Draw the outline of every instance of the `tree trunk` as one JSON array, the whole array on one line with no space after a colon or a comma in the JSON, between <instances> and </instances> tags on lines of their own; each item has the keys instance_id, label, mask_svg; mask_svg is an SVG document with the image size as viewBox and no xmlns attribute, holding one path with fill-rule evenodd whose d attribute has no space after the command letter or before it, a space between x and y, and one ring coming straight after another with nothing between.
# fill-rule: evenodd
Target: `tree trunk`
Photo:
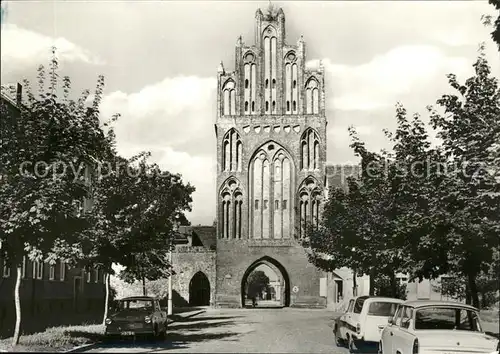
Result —
<instances>
[{"instance_id":1,"label":"tree trunk","mask_svg":"<svg viewBox=\"0 0 500 354\"><path fill-rule=\"evenodd\" d=\"M485 309L488 305L486 299L487 301L486 297L486 293L485 292L481 292L481 308Z\"/></svg>"},{"instance_id":2,"label":"tree trunk","mask_svg":"<svg viewBox=\"0 0 500 354\"><path fill-rule=\"evenodd\" d=\"M143 289L143 295L146 296L147 296L147 292L146 287L145 277L142 277Z\"/></svg>"},{"instance_id":3,"label":"tree trunk","mask_svg":"<svg viewBox=\"0 0 500 354\"><path fill-rule=\"evenodd\" d=\"M109 301L110 279L110 274L107 272L105 275L105 303L104 307L103 324L105 324L105 321L108 316Z\"/></svg>"},{"instance_id":4,"label":"tree trunk","mask_svg":"<svg viewBox=\"0 0 500 354\"><path fill-rule=\"evenodd\" d=\"M394 273L390 273L392 274L389 274L390 279L391 291L391 296L394 298L400 298L398 297L399 295L397 289L398 288L397 285L396 276Z\"/></svg>"},{"instance_id":5,"label":"tree trunk","mask_svg":"<svg viewBox=\"0 0 500 354\"><path fill-rule=\"evenodd\" d=\"M475 308L480 308L480 304L478 295L478 291L476 282L476 278L475 274L469 273L468 276L468 282L472 304Z\"/></svg>"},{"instance_id":6,"label":"tree trunk","mask_svg":"<svg viewBox=\"0 0 500 354\"><path fill-rule=\"evenodd\" d=\"M471 296L470 287L467 281L466 285L465 294L465 298L466 304L469 304L470 305L472 301L471 300Z\"/></svg>"},{"instance_id":7,"label":"tree trunk","mask_svg":"<svg viewBox=\"0 0 500 354\"><path fill-rule=\"evenodd\" d=\"M370 269L369 278L369 294L370 296L374 296L375 294L375 273L374 268L372 268Z\"/></svg>"},{"instance_id":8,"label":"tree trunk","mask_svg":"<svg viewBox=\"0 0 500 354\"><path fill-rule=\"evenodd\" d=\"M357 296L357 282L356 277L357 275L355 270L353 273L353 295L354 297Z\"/></svg>"},{"instance_id":9,"label":"tree trunk","mask_svg":"<svg viewBox=\"0 0 500 354\"><path fill-rule=\"evenodd\" d=\"M21 313L20 294L19 295L20 290L22 266L18 264L16 268L16 281L14 291L14 295L16 315L15 331L12 340L12 345L16 347L19 343L20 337L21 317Z\"/></svg>"}]
</instances>

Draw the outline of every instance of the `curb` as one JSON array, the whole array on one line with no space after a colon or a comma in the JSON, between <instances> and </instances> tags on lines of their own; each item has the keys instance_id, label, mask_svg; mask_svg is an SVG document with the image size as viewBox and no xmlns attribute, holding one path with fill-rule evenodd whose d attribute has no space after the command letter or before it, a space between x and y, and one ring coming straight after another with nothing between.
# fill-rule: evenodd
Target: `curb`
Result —
<instances>
[{"instance_id":1,"label":"curb","mask_svg":"<svg viewBox=\"0 0 500 354\"><path fill-rule=\"evenodd\" d=\"M101 343L99 342L95 342L97 343L93 343L81 345L73 348L69 350L63 351L63 353L76 353L86 349L97 345ZM189 315L180 317L181 318L174 319L171 321L166 324L168 325L186 318L190 318L201 314L207 311L205 310L200 310Z\"/></svg>"},{"instance_id":2,"label":"curb","mask_svg":"<svg viewBox=\"0 0 500 354\"><path fill-rule=\"evenodd\" d=\"M89 343L91 344L86 344L75 347L69 350L63 351L63 353L67 353L78 352L87 348L90 347L97 345L99 343Z\"/></svg>"}]
</instances>

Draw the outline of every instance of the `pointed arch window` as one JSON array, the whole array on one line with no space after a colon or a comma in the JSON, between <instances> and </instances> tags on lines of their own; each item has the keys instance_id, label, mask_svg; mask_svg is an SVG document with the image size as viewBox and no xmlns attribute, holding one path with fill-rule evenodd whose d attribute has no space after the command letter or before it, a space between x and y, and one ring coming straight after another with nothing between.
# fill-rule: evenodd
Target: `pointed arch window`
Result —
<instances>
[{"instance_id":1,"label":"pointed arch window","mask_svg":"<svg viewBox=\"0 0 500 354\"><path fill-rule=\"evenodd\" d=\"M236 115L236 96L235 85L234 81L230 79L224 84L222 91L223 96L222 103L223 108L222 106L223 115Z\"/></svg>"},{"instance_id":2,"label":"pointed arch window","mask_svg":"<svg viewBox=\"0 0 500 354\"><path fill-rule=\"evenodd\" d=\"M302 135L300 145L301 143L301 170L314 170L319 169L319 148L320 146L319 137L315 130L309 127Z\"/></svg>"},{"instance_id":3,"label":"pointed arch window","mask_svg":"<svg viewBox=\"0 0 500 354\"><path fill-rule=\"evenodd\" d=\"M290 155L284 148L273 142L268 142L258 149L250 163L249 176L249 185L250 189L249 196L250 203L254 206L250 211L250 215L252 222L250 226L251 230L250 234L252 238L258 239L277 238L291 238L293 233L292 222L292 208L286 208L292 198L293 192L292 188L293 184L294 169Z\"/></svg>"},{"instance_id":4,"label":"pointed arch window","mask_svg":"<svg viewBox=\"0 0 500 354\"><path fill-rule=\"evenodd\" d=\"M297 87L298 73L297 60L296 55L294 51L290 51L285 57L285 97L287 101L292 103L291 106L288 102L286 109L285 114L297 114L296 103L298 100L298 91Z\"/></svg>"},{"instance_id":5,"label":"pointed arch window","mask_svg":"<svg viewBox=\"0 0 500 354\"><path fill-rule=\"evenodd\" d=\"M244 93L245 107L244 114L250 114L255 110L250 111L250 102L255 101L256 97L256 88L257 84L256 79L257 78L255 60L255 55L249 51L244 56Z\"/></svg>"},{"instance_id":6,"label":"pointed arch window","mask_svg":"<svg viewBox=\"0 0 500 354\"><path fill-rule=\"evenodd\" d=\"M242 233L242 218L243 194L240 188L240 183L238 179L231 177L223 183L220 195L220 221L219 225L220 229L220 237L227 239L241 239Z\"/></svg>"},{"instance_id":7,"label":"pointed arch window","mask_svg":"<svg viewBox=\"0 0 500 354\"><path fill-rule=\"evenodd\" d=\"M308 227L318 228L319 224L322 204L322 190L317 180L313 177L309 175L301 184L299 190L299 199L300 221L300 237L303 238L306 234Z\"/></svg>"},{"instance_id":8,"label":"pointed arch window","mask_svg":"<svg viewBox=\"0 0 500 354\"><path fill-rule=\"evenodd\" d=\"M233 128L227 132L224 136L222 145L223 147L222 151L223 155L222 157L223 171L227 171L238 172L242 170L242 144L239 133Z\"/></svg>"},{"instance_id":9,"label":"pointed arch window","mask_svg":"<svg viewBox=\"0 0 500 354\"><path fill-rule=\"evenodd\" d=\"M309 114L318 114L319 112L319 84L316 78L312 77L308 80L306 87L306 113Z\"/></svg>"},{"instance_id":10,"label":"pointed arch window","mask_svg":"<svg viewBox=\"0 0 500 354\"><path fill-rule=\"evenodd\" d=\"M262 34L264 47L264 76L265 80L264 99L269 102L276 100L277 94L277 89L276 84L277 80L277 31L273 26L269 25L264 30ZM267 104L265 113L276 113L275 108L271 110Z\"/></svg>"}]
</instances>

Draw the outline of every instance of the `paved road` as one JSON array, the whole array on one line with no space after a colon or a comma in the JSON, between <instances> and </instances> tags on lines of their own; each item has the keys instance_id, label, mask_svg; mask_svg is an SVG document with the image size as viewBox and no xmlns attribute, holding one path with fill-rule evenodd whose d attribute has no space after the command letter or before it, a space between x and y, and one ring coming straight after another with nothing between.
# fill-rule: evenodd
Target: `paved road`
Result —
<instances>
[{"instance_id":1,"label":"paved road","mask_svg":"<svg viewBox=\"0 0 500 354\"><path fill-rule=\"evenodd\" d=\"M334 342L331 327L333 313L328 311L322 310L292 309L209 309L204 314L171 324L169 334L164 342L139 342L126 341L103 344L90 348L86 352L153 352L157 353L168 352L188 352L192 353L201 352L236 353L241 352L254 353L259 352L264 353L333 353L344 354L349 352L344 348L337 348Z\"/></svg>"}]
</instances>

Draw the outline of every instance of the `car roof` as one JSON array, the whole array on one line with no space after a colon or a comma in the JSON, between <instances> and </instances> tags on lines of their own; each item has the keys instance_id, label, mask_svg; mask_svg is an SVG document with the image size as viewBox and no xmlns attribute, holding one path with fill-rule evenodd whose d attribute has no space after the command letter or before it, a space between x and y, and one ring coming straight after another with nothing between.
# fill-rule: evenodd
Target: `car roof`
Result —
<instances>
[{"instance_id":1,"label":"car roof","mask_svg":"<svg viewBox=\"0 0 500 354\"><path fill-rule=\"evenodd\" d=\"M363 295L365 296L360 296L355 298L355 300L359 299L363 299L366 301L372 300L377 301L382 301L393 302L402 303L405 301L400 299L387 297L377 296L369 296Z\"/></svg>"},{"instance_id":2,"label":"car roof","mask_svg":"<svg viewBox=\"0 0 500 354\"><path fill-rule=\"evenodd\" d=\"M478 309L470 305L458 302L450 301L428 300L411 300L403 303L403 305L404 305L416 308L431 307L441 306L446 307L460 307L476 311L478 311Z\"/></svg>"},{"instance_id":3,"label":"car roof","mask_svg":"<svg viewBox=\"0 0 500 354\"><path fill-rule=\"evenodd\" d=\"M146 296L129 296L131 297L127 297L120 299L119 300L119 301L130 300L139 300L150 301L157 300L157 298L156 297Z\"/></svg>"}]
</instances>

